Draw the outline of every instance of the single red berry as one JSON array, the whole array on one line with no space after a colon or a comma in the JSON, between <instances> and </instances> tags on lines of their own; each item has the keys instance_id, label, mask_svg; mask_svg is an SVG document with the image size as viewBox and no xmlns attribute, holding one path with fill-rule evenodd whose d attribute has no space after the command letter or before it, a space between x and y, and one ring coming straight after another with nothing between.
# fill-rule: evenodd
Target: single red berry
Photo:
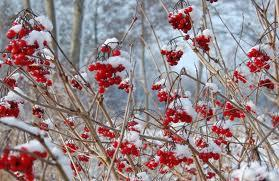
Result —
<instances>
[{"instance_id":1,"label":"single red berry","mask_svg":"<svg viewBox=\"0 0 279 181\"><path fill-rule=\"evenodd\" d=\"M10 39L14 38L17 34L14 30L11 29L7 31L6 36L9 40Z\"/></svg>"}]
</instances>

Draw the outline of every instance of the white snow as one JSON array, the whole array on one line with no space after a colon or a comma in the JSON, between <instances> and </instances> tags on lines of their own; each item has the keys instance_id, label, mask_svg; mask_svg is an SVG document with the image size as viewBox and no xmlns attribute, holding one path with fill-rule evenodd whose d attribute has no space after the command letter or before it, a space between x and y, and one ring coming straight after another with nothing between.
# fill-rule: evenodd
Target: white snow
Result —
<instances>
[{"instance_id":1,"label":"white snow","mask_svg":"<svg viewBox=\"0 0 279 181\"><path fill-rule=\"evenodd\" d=\"M256 106L253 102L253 101L250 100L246 102L246 106L249 106L252 110L253 111L257 111L257 107Z\"/></svg>"},{"instance_id":2,"label":"white snow","mask_svg":"<svg viewBox=\"0 0 279 181\"><path fill-rule=\"evenodd\" d=\"M51 31L52 31L53 27L53 26L52 22L48 19L48 17L41 15L43 16L39 16L34 19L37 21L42 25L43 25L46 30Z\"/></svg>"},{"instance_id":3,"label":"white snow","mask_svg":"<svg viewBox=\"0 0 279 181\"><path fill-rule=\"evenodd\" d=\"M76 121L76 117L72 116L73 117L67 117L66 120L68 120L72 122L75 122Z\"/></svg>"},{"instance_id":4,"label":"white snow","mask_svg":"<svg viewBox=\"0 0 279 181\"><path fill-rule=\"evenodd\" d=\"M176 46L170 44L166 45L165 44L162 48L162 50L173 51L183 51L184 53L184 49L187 47L185 47L186 45L179 41L177 43L176 41Z\"/></svg>"},{"instance_id":5,"label":"white snow","mask_svg":"<svg viewBox=\"0 0 279 181\"><path fill-rule=\"evenodd\" d=\"M186 157L188 158L192 156L192 155L187 145L176 144L176 146L174 152L177 158L178 157L180 159L182 159Z\"/></svg>"},{"instance_id":6,"label":"white snow","mask_svg":"<svg viewBox=\"0 0 279 181\"><path fill-rule=\"evenodd\" d=\"M258 45L257 45L253 47L249 50L249 52L253 50L254 49L258 50L267 54L268 56L273 58L274 57L273 50L271 46L267 44L260 44Z\"/></svg>"},{"instance_id":7,"label":"white snow","mask_svg":"<svg viewBox=\"0 0 279 181\"><path fill-rule=\"evenodd\" d=\"M9 91L8 93L4 98L5 101L9 101L22 102L24 99L20 96L14 92L13 91ZM26 96L20 88L16 87L13 89L20 94L24 96Z\"/></svg>"},{"instance_id":8,"label":"white snow","mask_svg":"<svg viewBox=\"0 0 279 181\"><path fill-rule=\"evenodd\" d=\"M114 38L107 39L103 44L103 46L108 45L109 46L113 49L115 49L119 43L118 39L114 37Z\"/></svg>"},{"instance_id":9,"label":"white snow","mask_svg":"<svg viewBox=\"0 0 279 181\"><path fill-rule=\"evenodd\" d=\"M73 173L71 167L71 163L68 157L64 155L64 153L53 143L52 142L50 138L44 138L44 142L46 145L48 149L55 158L56 160L61 166L66 175L69 179L70 181L73 177ZM32 140L27 143L16 146L15 149L27 148L26 149L31 152L37 151L42 152L46 152L46 150L44 146L37 140Z\"/></svg>"},{"instance_id":10,"label":"white snow","mask_svg":"<svg viewBox=\"0 0 279 181\"><path fill-rule=\"evenodd\" d=\"M129 80L129 78L126 78L122 80L120 84L125 84L129 83L130 78Z\"/></svg>"},{"instance_id":11,"label":"white snow","mask_svg":"<svg viewBox=\"0 0 279 181\"><path fill-rule=\"evenodd\" d=\"M196 115L196 111L195 111L189 98L181 98L178 100L172 101L169 106L169 108L176 108L180 107L189 114L193 119Z\"/></svg>"},{"instance_id":12,"label":"white snow","mask_svg":"<svg viewBox=\"0 0 279 181\"><path fill-rule=\"evenodd\" d=\"M213 36L212 31L208 29L205 29L202 33L203 35L209 38Z\"/></svg>"},{"instance_id":13,"label":"white snow","mask_svg":"<svg viewBox=\"0 0 279 181\"><path fill-rule=\"evenodd\" d=\"M114 68L118 67L121 63L126 69L128 72L131 68L131 65L129 61L126 59L120 56L112 56L114 57L110 57L107 61L107 63L111 64Z\"/></svg>"},{"instance_id":14,"label":"white snow","mask_svg":"<svg viewBox=\"0 0 279 181\"><path fill-rule=\"evenodd\" d=\"M145 125L145 122L141 121L139 121L139 120L135 122L139 123L132 127L141 133L143 133Z\"/></svg>"},{"instance_id":15,"label":"white snow","mask_svg":"<svg viewBox=\"0 0 279 181\"><path fill-rule=\"evenodd\" d=\"M193 11L192 9L192 13L191 11L190 14L193 24L195 28L198 28L200 22L201 16L202 18L202 13L200 9L200 8L197 7L193 5L189 6L192 7Z\"/></svg>"},{"instance_id":16,"label":"white snow","mask_svg":"<svg viewBox=\"0 0 279 181\"><path fill-rule=\"evenodd\" d=\"M211 140L213 139L208 139L208 143L207 141L208 145L208 147L203 148L202 147L201 152L210 152L217 153L221 153L221 148L213 141Z\"/></svg>"},{"instance_id":17,"label":"white snow","mask_svg":"<svg viewBox=\"0 0 279 181\"><path fill-rule=\"evenodd\" d=\"M242 163L240 169L237 169L232 172L231 178L235 179L239 179L242 181L258 181L270 178L267 180L274 181L278 180L278 176L279 176L278 172L278 168L277 171L273 169L270 173L267 169L266 166L258 164L260 163L258 162L251 162L250 164L246 163Z\"/></svg>"},{"instance_id":18,"label":"white snow","mask_svg":"<svg viewBox=\"0 0 279 181\"><path fill-rule=\"evenodd\" d=\"M0 123L2 123L9 126L18 128L19 129L27 132L34 135L39 135L43 133L44 132L39 129L40 128L34 127L20 120L13 117L2 117L4 118L0 118Z\"/></svg>"},{"instance_id":19,"label":"white snow","mask_svg":"<svg viewBox=\"0 0 279 181\"><path fill-rule=\"evenodd\" d=\"M251 52L254 48L256 50L260 50L260 45L256 45L254 46L251 48L250 48L248 52Z\"/></svg>"},{"instance_id":20,"label":"white snow","mask_svg":"<svg viewBox=\"0 0 279 181\"><path fill-rule=\"evenodd\" d=\"M189 98L190 96L191 98L191 94L192 95L190 91L186 91L185 90L184 95Z\"/></svg>"},{"instance_id":21,"label":"white snow","mask_svg":"<svg viewBox=\"0 0 279 181\"><path fill-rule=\"evenodd\" d=\"M43 49L36 52L37 53L41 54L42 52L43 54L44 55L46 59L51 60L55 59L54 58L54 57L53 53L47 48L43 48ZM52 62L50 66L50 67L54 68L55 66Z\"/></svg>"},{"instance_id":22,"label":"white snow","mask_svg":"<svg viewBox=\"0 0 279 181\"><path fill-rule=\"evenodd\" d=\"M53 129L54 127L53 120L49 119L45 119L44 122L45 123L48 125L48 128Z\"/></svg>"},{"instance_id":23,"label":"white snow","mask_svg":"<svg viewBox=\"0 0 279 181\"><path fill-rule=\"evenodd\" d=\"M42 31L38 31L34 30L33 31L28 34L30 35L28 35L24 38L26 41L28 45L34 45L36 41L41 49L44 48L44 42L47 42L49 44L51 41L51 36L49 32Z\"/></svg>"},{"instance_id":24,"label":"white snow","mask_svg":"<svg viewBox=\"0 0 279 181\"><path fill-rule=\"evenodd\" d=\"M83 77L85 81L89 81L88 77L88 73L87 72L83 72L81 73L80 73L82 77Z\"/></svg>"},{"instance_id":25,"label":"white snow","mask_svg":"<svg viewBox=\"0 0 279 181\"><path fill-rule=\"evenodd\" d=\"M268 178L267 176L268 179L266 180L271 181L277 181L279 177L279 170L277 169L278 170L275 169L273 170L271 170L268 174Z\"/></svg>"},{"instance_id":26,"label":"white snow","mask_svg":"<svg viewBox=\"0 0 279 181\"><path fill-rule=\"evenodd\" d=\"M26 79L22 74L17 72L17 73L12 74L11 77L18 81L26 80Z\"/></svg>"},{"instance_id":27,"label":"white snow","mask_svg":"<svg viewBox=\"0 0 279 181\"><path fill-rule=\"evenodd\" d=\"M46 151L42 144L37 140L32 140L27 143L19 145L18 145L13 149L19 149L19 150L23 148L26 148L29 152L33 152L37 151L43 153L41 152L46 152Z\"/></svg>"},{"instance_id":28,"label":"white snow","mask_svg":"<svg viewBox=\"0 0 279 181\"><path fill-rule=\"evenodd\" d=\"M172 122L170 123L172 127L176 130L181 130L181 128L182 128L186 125L188 124L184 122L172 123L174 122Z\"/></svg>"},{"instance_id":29,"label":"white snow","mask_svg":"<svg viewBox=\"0 0 279 181\"><path fill-rule=\"evenodd\" d=\"M135 175L140 179L142 180L140 181L151 181L152 180L149 175L145 172L140 172Z\"/></svg>"},{"instance_id":30,"label":"white snow","mask_svg":"<svg viewBox=\"0 0 279 181\"><path fill-rule=\"evenodd\" d=\"M207 88L211 90L213 94L214 93L220 92L217 85L213 83L206 83L205 88Z\"/></svg>"},{"instance_id":31,"label":"white snow","mask_svg":"<svg viewBox=\"0 0 279 181\"><path fill-rule=\"evenodd\" d=\"M124 139L131 143L133 143L137 148L141 148L143 143L142 144L142 140L140 138L140 134L138 132L134 131L130 131L126 132Z\"/></svg>"},{"instance_id":32,"label":"white snow","mask_svg":"<svg viewBox=\"0 0 279 181\"><path fill-rule=\"evenodd\" d=\"M166 79L160 79L160 80L154 83L153 85L164 85L166 81Z\"/></svg>"},{"instance_id":33,"label":"white snow","mask_svg":"<svg viewBox=\"0 0 279 181\"><path fill-rule=\"evenodd\" d=\"M216 126L221 127L224 129L228 129L232 127L235 123L231 121L227 120L225 121L220 121L215 124Z\"/></svg>"},{"instance_id":34,"label":"white snow","mask_svg":"<svg viewBox=\"0 0 279 181\"><path fill-rule=\"evenodd\" d=\"M15 25L10 28L10 30L12 30L16 32L17 33L22 29L22 25L20 24L16 25Z\"/></svg>"},{"instance_id":35,"label":"white snow","mask_svg":"<svg viewBox=\"0 0 279 181\"><path fill-rule=\"evenodd\" d=\"M71 163L68 157L67 158L61 150L62 149L57 148L57 147L54 143L53 144L49 138L45 138L44 141L46 145L52 154L56 159L56 161L60 164L62 168L69 180L72 180L73 176L73 172L71 168Z\"/></svg>"}]
</instances>

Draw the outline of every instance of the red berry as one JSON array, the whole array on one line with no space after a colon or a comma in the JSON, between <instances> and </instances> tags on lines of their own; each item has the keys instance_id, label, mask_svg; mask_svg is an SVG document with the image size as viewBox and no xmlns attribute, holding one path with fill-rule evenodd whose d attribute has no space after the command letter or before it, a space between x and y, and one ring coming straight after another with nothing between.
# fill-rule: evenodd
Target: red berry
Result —
<instances>
[{"instance_id":1,"label":"red berry","mask_svg":"<svg viewBox=\"0 0 279 181\"><path fill-rule=\"evenodd\" d=\"M121 54L120 50L116 49L112 51L112 56L120 56Z\"/></svg>"},{"instance_id":2,"label":"red berry","mask_svg":"<svg viewBox=\"0 0 279 181\"><path fill-rule=\"evenodd\" d=\"M7 31L6 36L7 38L12 39L18 34L13 30L11 29Z\"/></svg>"}]
</instances>

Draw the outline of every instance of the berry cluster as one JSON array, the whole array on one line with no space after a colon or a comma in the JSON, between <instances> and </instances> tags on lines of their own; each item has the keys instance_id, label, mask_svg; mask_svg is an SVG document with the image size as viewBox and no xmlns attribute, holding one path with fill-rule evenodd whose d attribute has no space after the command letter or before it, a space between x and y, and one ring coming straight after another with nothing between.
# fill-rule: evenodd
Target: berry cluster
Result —
<instances>
[{"instance_id":1,"label":"berry cluster","mask_svg":"<svg viewBox=\"0 0 279 181\"><path fill-rule=\"evenodd\" d=\"M208 172L206 176L207 179L211 179L215 177L217 175L213 172ZM214 0L215 1L213 2L217 2L217 0ZM210 0L212 1L214 1L212 0Z\"/></svg>"},{"instance_id":2,"label":"berry cluster","mask_svg":"<svg viewBox=\"0 0 279 181\"><path fill-rule=\"evenodd\" d=\"M118 171L122 172L125 167L125 164L122 162L118 161L117 163L117 167Z\"/></svg>"},{"instance_id":3,"label":"berry cluster","mask_svg":"<svg viewBox=\"0 0 279 181\"><path fill-rule=\"evenodd\" d=\"M157 82L153 84L152 85L151 89L154 91L157 90L161 90L163 88L164 84L165 83L158 81L160 82ZM164 81L165 81L165 80L164 79Z\"/></svg>"},{"instance_id":4,"label":"berry cluster","mask_svg":"<svg viewBox=\"0 0 279 181\"><path fill-rule=\"evenodd\" d=\"M220 100L216 99L217 100L214 100L215 105L222 108L223 106L224 108L224 102L223 104Z\"/></svg>"},{"instance_id":5,"label":"berry cluster","mask_svg":"<svg viewBox=\"0 0 279 181\"><path fill-rule=\"evenodd\" d=\"M44 109L40 108L40 107L35 105L35 106L32 107L32 113L35 117L39 118L43 118L44 114Z\"/></svg>"},{"instance_id":6,"label":"berry cluster","mask_svg":"<svg viewBox=\"0 0 279 181\"><path fill-rule=\"evenodd\" d=\"M157 97L160 103L161 102L171 102L174 98L168 93L166 89L162 89L158 91Z\"/></svg>"},{"instance_id":7,"label":"berry cluster","mask_svg":"<svg viewBox=\"0 0 279 181\"><path fill-rule=\"evenodd\" d=\"M86 125L83 130L85 131L83 132L87 132L87 133L91 131L89 129Z\"/></svg>"},{"instance_id":8,"label":"berry cluster","mask_svg":"<svg viewBox=\"0 0 279 181\"><path fill-rule=\"evenodd\" d=\"M163 123L164 126L168 126L170 122L175 123L182 122L187 123L191 123L193 118L183 109L181 108L176 109L170 108L169 107L166 111L165 115L165 119Z\"/></svg>"},{"instance_id":9,"label":"berry cluster","mask_svg":"<svg viewBox=\"0 0 279 181\"><path fill-rule=\"evenodd\" d=\"M89 137L88 133L83 133L79 136L81 136L81 138L86 139L90 138Z\"/></svg>"},{"instance_id":10,"label":"berry cluster","mask_svg":"<svg viewBox=\"0 0 279 181\"><path fill-rule=\"evenodd\" d=\"M99 134L103 136L111 139L115 138L115 133L110 130L107 128L103 127L99 127L97 131L98 131Z\"/></svg>"},{"instance_id":11,"label":"berry cluster","mask_svg":"<svg viewBox=\"0 0 279 181\"><path fill-rule=\"evenodd\" d=\"M253 103L252 106L250 103L249 105L249 101L245 106L245 109L250 113L256 113L255 110L252 110L255 108Z\"/></svg>"},{"instance_id":12,"label":"berry cluster","mask_svg":"<svg viewBox=\"0 0 279 181\"><path fill-rule=\"evenodd\" d=\"M23 174L24 174L24 180L30 181L34 180L33 167L34 161L37 159L28 154L28 150L25 148L21 148L20 150L21 152L17 154L12 154L10 150L7 148L5 149L4 149L3 153L0 158L0 170L3 169L13 172L19 172ZM41 158L45 158L47 155L47 153L45 152L34 151L32 153Z\"/></svg>"},{"instance_id":13,"label":"berry cluster","mask_svg":"<svg viewBox=\"0 0 279 181\"><path fill-rule=\"evenodd\" d=\"M126 79L122 80L118 86L118 88L123 90L127 93L129 93L131 86L129 83L129 79Z\"/></svg>"},{"instance_id":14,"label":"berry cluster","mask_svg":"<svg viewBox=\"0 0 279 181\"><path fill-rule=\"evenodd\" d=\"M153 159L150 159L149 161L145 163L145 167L146 165L149 169L153 170L160 164Z\"/></svg>"},{"instance_id":15,"label":"berry cluster","mask_svg":"<svg viewBox=\"0 0 279 181\"><path fill-rule=\"evenodd\" d=\"M66 118L63 122L64 124L68 126L73 128L75 125L73 119L69 118L67 120Z\"/></svg>"},{"instance_id":16,"label":"berry cluster","mask_svg":"<svg viewBox=\"0 0 279 181\"><path fill-rule=\"evenodd\" d=\"M80 138L87 139L89 138L89 132L90 132L89 128L85 126L83 130L83 132L80 136L82 137Z\"/></svg>"},{"instance_id":17,"label":"berry cluster","mask_svg":"<svg viewBox=\"0 0 279 181\"><path fill-rule=\"evenodd\" d=\"M112 158L115 152L115 149L108 149L106 150L108 157ZM117 144L116 142L115 144Z\"/></svg>"},{"instance_id":18,"label":"berry cluster","mask_svg":"<svg viewBox=\"0 0 279 181\"><path fill-rule=\"evenodd\" d=\"M44 57L40 51L41 46L37 40L32 41L34 42L28 42L26 37L30 36L29 39L33 39L36 37L31 37L31 33L33 36L34 34L38 35L38 33L43 32L47 34L48 32L44 31L44 27L41 25L33 25L28 22L23 22L23 24L19 24L18 22L13 22L14 26L10 29L8 31L6 35L10 40L9 44L5 47L6 53L2 54L6 64L10 65L14 65L22 67L25 67L27 72L34 78L36 82L45 84L47 86L51 86L53 82L46 77L50 74L50 62ZM44 39L43 46L47 47L48 42ZM36 52L36 56L32 55ZM20 26L20 29L17 28Z\"/></svg>"},{"instance_id":19,"label":"berry cluster","mask_svg":"<svg viewBox=\"0 0 279 181\"><path fill-rule=\"evenodd\" d=\"M16 87L16 80L12 78L8 77L5 77L3 80L4 83L11 88L12 88L12 89Z\"/></svg>"},{"instance_id":20,"label":"berry cluster","mask_svg":"<svg viewBox=\"0 0 279 181\"><path fill-rule=\"evenodd\" d=\"M101 46L100 50L103 54L107 54L108 58L111 54L111 56L120 56L121 55L121 51L118 49L114 49L114 51L110 45L105 45L105 44Z\"/></svg>"},{"instance_id":21,"label":"berry cluster","mask_svg":"<svg viewBox=\"0 0 279 181\"><path fill-rule=\"evenodd\" d=\"M208 162L208 160L214 158L212 159L217 160L221 157L220 156L219 154L212 151L208 151L213 149L211 147L210 149L210 144L206 142L203 138L199 138L195 141L195 145L199 148L201 149L201 150L199 154L199 158L204 162Z\"/></svg>"},{"instance_id":22,"label":"berry cluster","mask_svg":"<svg viewBox=\"0 0 279 181\"><path fill-rule=\"evenodd\" d=\"M266 87L268 89L273 90L275 86L273 82L269 79L263 79L265 80L260 80L258 86L261 87Z\"/></svg>"},{"instance_id":23,"label":"berry cluster","mask_svg":"<svg viewBox=\"0 0 279 181\"><path fill-rule=\"evenodd\" d=\"M213 110L208 106L205 104L198 104L195 108L196 112L200 114L202 117L208 121L213 117Z\"/></svg>"},{"instance_id":24,"label":"berry cluster","mask_svg":"<svg viewBox=\"0 0 279 181\"><path fill-rule=\"evenodd\" d=\"M232 137L232 133L229 128L225 129L221 127L219 127L215 125L213 125L211 129L213 129L211 130L220 136L231 137Z\"/></svg>"},{"instance_id":25,"label":"berry cluster","mask_svg":"<svg viewBox=\"0 0 279 181\"><path fill-rule=\"evenodd\" d=\"M66 153L68 149L69 153L72 153L70 154L77 152L75 151L79 149L79 148L76 144L69 142L65 144L62 149L64 153Z\"/></svg>"},{"instance_id":26,"label":"berry cluster","mask_svg":"<svg viewBox=\"0 0 279 181\"><path fill-rule=\"evenodd\" d=\"M177 92L173 92L169 93L165 87L165 81L166 83L165 79L162 79L157 82L153 84L152 85L152 90L157 91L158 91L157 96L157 97L159 101L160 102L164 102L169 103L176 99L182 97Z\"/></svg>"},{"instance_id":27,"label":"berry cluster","mask_svg":"<svg viewBox=\"0 0 279 181\"><path fill-rule=\"evenodd\" d=\"M180 159L176 157L174 152L170 151L166 151L158 150L157 152L157 156L159 156L159 164L168 166L170 169L178 165L183 162L188 165L191 165L193 163L193 159L191 158L183 157L185 158Z\"/></svg>"},{"instance_id":28,"label":"berry cluster","mask_svg":"<svg viewBox=\"0 0 279 181\"><path fill-rule=\"evenodd\" d=\"M220 154L212 152L201 152L199 153L199 157L203 162L207 163L209 160L210 159L219 160L220 158Z\"/></svg>"},{"instance_id":29,"label":"berry cluster","mask_svg":"<svg viewBox=\"0 0 279 181\"><path fill-rule=\"evenodd\" d=\"M71 169L73 170L74 176L77 176L77 172L81 172L82 170L82 169L81 165L77 162L73 163L72 161L71 164Z\"/></svg>"},{"instance_id":30,"label":"berry cluster","mask_svg":"<svg viewBox=\"0 0 279 181\"><path fill-rule=\"evenodd\" d=\"M177 143L182 144L183 142L184 141L185 141L182 137L176 134L174 134L167 128L163 129L163 131L164 136L171 138L175 143Z\"/></svg>"},{"instance_id":31,"label":"berry cluster","mask_svg":"<svg viewBox=\"0 0 279 181\"><path fill-rule=\"evenodd\" d=\"M136 145L127 141L123 141L120 146L121 153L124 155L133 155L138 157L139 155L140 157L140 151L136 146ZM119 143L115 141L113 145L114 148L116 148L118 144Z\"/></svg>"},{"instance_id":32,"label":"berry cluster","mask_svg":"<svg viewBox=\"0 0 279 181\"><path fill-rule=\"evenodd\" d=\"M272 123L273 127L275 127L279 125L279 115L273 115L272 118Z\"/></svg>"},{"instance_id":33,"label":"berry cluster","mask_svg":"<svg viewBox=\"0 0 279 181\"><path fill-rule=\"evenodd\" d=\"M89 157L88 156L83 154L80 154L77 156L79 161L86 162L90 161L89 160Z\"/></svg>"},{"instance_id":34,"label":"berry cluster","mask_svg":"<svg viewBox=\"0 0 279 181\"><path fill-rule=\"evenodd\" d=\"M200 148L204 148L208 147L208 144L201 138L200 138L195 141L195 145Z\"/></svg>"},{"instance_id":35,"label":"berry cluster","mask_svg":"<svg viewBox=\"0 0 279 181\"><path fill-rule=\"evenodd\" d=\"M93 64L92 64L88 66L89 71L96 71L96 73L95 78L99 86L99 92L100 94L104 94L106 89L107 88L113 85L118 85L121 83L122 79L119 75L116 75L120 72L124 71L125 69L125 67L121 64L115 67L108 63L104 63L98 62Z\"/></svg>"},{"instance_id":36,"label":"berry cluster","mask_svg":"<svg viewBox=\"0 0 279 181\"><path fill-rule=\"evenodd\" d=\"M18 117L20 112L18 103L14 101L7 101L0 104L0 118L3 117L16 117L16 118Z\"/></svg>"},{"instance_id":37,"label":"berry cluster","mask_svg":"<svg viewBox=\"0 0 279 181\"><path fill-rule=\"evenodd\" d=\"M193 39L193 46L199 47L201 49L207 52L210 50L209 45L211 41L211 37L210 36L202 35L204 34L200 35L199 35Z\"/></svg>"},{"instance_id":38,"label":"berry cluster","mask_svg":"<svg viewBox=\"0 0 279 181\"><path fill-rule=\"evenodd\" d=\"M129 121L127 124L127 130L136 132L141 133L139 132L143 130L139 130L139 127L134 127L140 124L138 122L133 120L134 121Z\"/></svg>"},{"instance_id":39,"label":"berry cluster","mask_svg":"<svg viewBox=\"0 0 279 181\"><path fill-rule=\"evenodd\" d=\"M73 78L73 80L72 78L70 82L72 86L72 87L76 88L78 90L82 90L83 87L81 85L78 81Z\"/></svg>"},{"instance_id":40,"label":"berry cluster","mask_svg":"<svg viewBox=\"0 0 279 181\"><path fill-rule=\"evenodd\" d=\"M167 62L168 62L170 66L174 66L177 65L183 54L183 51L179 50L178 51L172 50L161 50L161 54L165 56L166 56L167 60Z\"/></svg>"},{"instance_id":41,"label":"berry cluster","mask_svg":"<svg viewBox=\"0 0 279 181\"><path fill-rule=\"evenodd\" d=\"M50 130L49 129L48 124L44 122L40 122L36 125L40 128L39 129L46 131Z\"/></svg>"},{"instance_id":42,"label":"berry cluster","mask_svg":"<svg viewBox=\"0 0 279 181\"><path fill-rule=\"evenodd\" d=\"M36 82L41 83L45 83L46 86L52 86L52 80L48 79L47 77L50 73L50 71L45 67L47 67L44 62L43 64L42 61L37 61L39 62L40 62L40 63L33 65L31 65L27 67L27 71L35 78ZM49 61L44 61L47 62Z\"/></svg>"},{"instance_id":43,"label":"berry cluster","mask_svg":"<svg viewBox=\"0 0 279 181\"><path fill-rule=\"evenodd\" d=\"M235 70L233 74L233 78L234 82L238 83L238 81L240 81L244 83L248 82L247 81L246 78L242 75L236 70Z\"/></svg>"},{"instance_id":44,"label":"berry cluster","mask_svg":"<svg viewBox=\"0 0 279 181\"><path fill-rule=\"evenodd\" d=\"M229 143L225 140L224 139L223 137L218 137L218 138L214 140L214 143L219 146L222 144L226 145Z\"/></svg>"},{"instance_id":45,"label":"berry cluster","mask_svg":"<svg viewBox=\"0 0 279 181\"><path fill-rule=\"evenodd\" d=\"M245 117L245 114L240 110L234 107L230 102L226 102L225 105L224 111L223 114L224 116L228 116L231 121L232 121L236 118L237 118L241 119Z\"/></svg>"},{"instance_id":46,"label":"berry cluster","mask_svg":"<svg viewBox=\"0 0 279 181\"><path fill-rule=\"evenodd\" d=\"M247 66L250 70L251 73L254 73L259 72L264 69L267 70L270 68L270 64L269 66L268 62L270 59L270 58L266 53L259 50L260 49L252 48L248 54L247 55L252 61L247 62Z\"/></svg>"},{"instance_id":47,"label":"berry cluster","mask_svg":"<svg viewBox=\"0 0 279 181\"><path fill-rule=\"evenodd\" d=\"M180 9L178 13L169 13L168 18L169 22L175 30L176 29L183 31L185 33L187 33L190 29L191 31L192 25L192 20L190 14L192 12L193 8L190 6L186 8L181 10Z\"/></svg>"},{"instance_id":48,"label":"berry cluster","mask_svg":"<svg viewBox=\"0 0 279 181\"><path fill-rule=\"evenodd\" d=\"M129 173L133 171L132 167L128 165L127 161L126 160L122 161L120 160L116 160L116 166L118 170L118 171L123 172L125 168L125 172ZM125 179L128 181L129 181L129 179Z\"/></svg>"}]
</instances>

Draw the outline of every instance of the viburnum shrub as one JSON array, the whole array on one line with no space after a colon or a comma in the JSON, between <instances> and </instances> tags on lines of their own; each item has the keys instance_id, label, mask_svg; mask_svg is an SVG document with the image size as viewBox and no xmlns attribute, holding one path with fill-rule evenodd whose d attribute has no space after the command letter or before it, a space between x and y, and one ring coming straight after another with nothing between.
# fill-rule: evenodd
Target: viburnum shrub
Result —
<instances>
[{"instance_id":1,"label":"viburnum shrub","mask_svg":"<svg viewBox=\"0 0 279 181\"><path fill-rule=\"evenodd\" d=\"M138 75L140 69L145 73L146 66L138 67L138 47L133 44L134 38L129 39L130 43L125 39L136 29L138 18L134 17L132 23L121 39L113 38L105 40L85 63L85 67L75 67L61 47L51 34L53 26L45 16L37 16L30 10L22 10L14 20L6 33L7 44L1 58L1 78L0 121L1 127L0 170L19 180L117 180L138 181L161 180L231 180L235 181L246 180L266 180L277 181L279 176L278 139L279 114L278 109L278 39L277 30L278 18L270 17L277 6L269 10L272 5L267 6L254 2L260 23L264 30L252 39L256 41L252 47L252 42L232 31L228 33L236 41L225 45L217 40L222 37L211 29L216 29L215 23L210 22L216 13L209 13L215 4L210 5L204 1L203 7L194 7L187 1L177 1L172 10L165 19L166 23L177 36L171 39L165 46L161 46L161 37L156 35L156 31L148 17L148 13L142 12L153 31L156 41L150 49L155 67L150 64L151 75ZM227 47L236 48L234 63L231 58L223 55ZM200 66L192 71L187 65L194 61L191 54L196 56ZM117 106L110 105L109 97L117 100ZM201 18L196 17L200 8L204 10ZM147 54L143 62L151 62ZM218 0L209 0L211 4ZM165 9L169 9L161 2ZM159 48L153 48L157 44Z\"/></svg>"},{"instance_id":2,"label":"viburnum shrub","mask_svg":"<svg viewBox=\"0 0 279 181\"><path fill-rule=\"evenodd\" d=\"M47 32L49 27L46 25L41 24L42 18L36 17L27 22L23 20L19 19L13 22L13 26L7 32L6 36L9 40L9 44L5 48L6 52L3 54L3 58L6 64L18 66L23 68L33 77L36 82L45 84L47 86L51 85L52 81L47 77L50 73L50 68L51 64L49 59L43 58L39 58L45 54L36 50L42 49L48 46L51 39L50 34Z\"/></svg>"}]
</instances>

